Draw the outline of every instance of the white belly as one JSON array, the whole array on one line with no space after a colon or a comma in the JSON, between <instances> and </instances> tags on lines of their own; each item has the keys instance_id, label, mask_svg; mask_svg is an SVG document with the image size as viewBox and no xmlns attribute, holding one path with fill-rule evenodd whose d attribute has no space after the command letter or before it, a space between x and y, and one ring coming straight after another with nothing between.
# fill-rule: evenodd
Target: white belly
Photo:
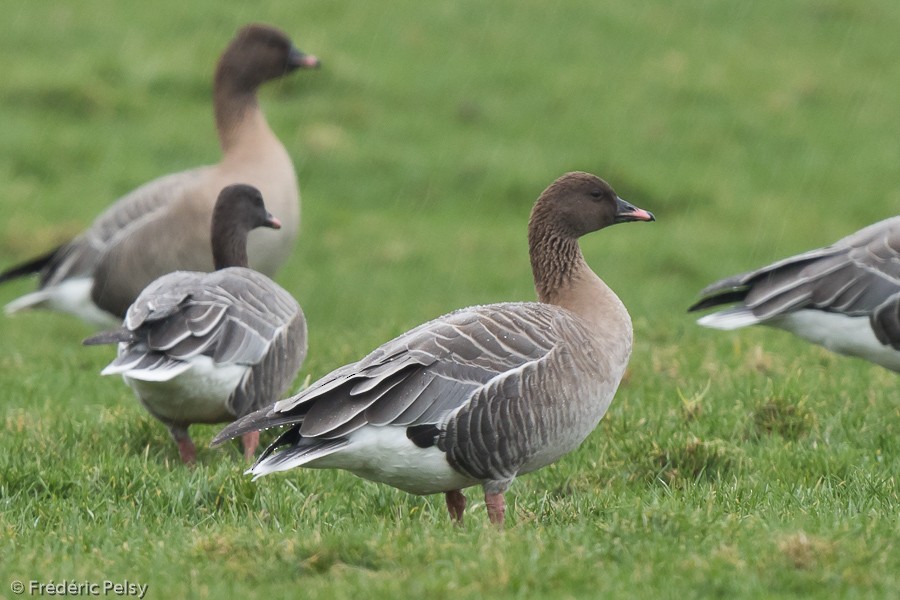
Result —
<instances>
[{"instance_id":1,"label":"white belly","mask_svg":"<svg viewBox=\"0 0 900 600\"><path fill-rule=\"evenodd\" d=\"M794 312L770 321L766 323L786 330L806 340L820 345L836 353L860 357L895 371L900 371L900 351L879 342L871 328L868 317L851 317L840 314L807 309Z\"/></svg>"},{"instance_id":2,"label":"white belly","mask_svg":"<svg viewBox=\"0 0 900 600\"><path fill-rule=\"evenodd\" d=\"M373 481L385 483L409 493L424 495L459 489L480 483L453 470L447 461L444 453L435 447L421 448L417 446L406 437L406 428L387 426L380 427L367 426L349 435L349 444L337 452L310 462L307 466L317 468L338 468L350 471L360 477Z\"/></svg>"},{"instance_id":3,"label":"white belly","mask_svg":"<svg viewBox=\"0 0 900 600\"><path fill-rule=\"evenodd\" d=\"M247 372L250 367L239 365L226 365L216 366L209 357L202 356L191 359L191 368L167 381L147 381L131 377L127 373L123 374L123 379L134 391L146 408L156 417L167 422L182 423L220 423L234 420L236 416L228 409L228 400Z\"/></svg>"},{"instance_id":4,"label":"white belly","mask_svg":"<svg viewBox=\"0 0 900 600\"><path fill-rule=\"evenodd\" d=\"M94 326L101 328L112 328L121 324L121 320L96 306L91 299L91 291L93 284L93 279L84 277L64 280L58 284L27 294L9 303L5 308L6 312L10 314L24 309L43 307L60 312L71 314Z\"/></svg>"}]
</instances>

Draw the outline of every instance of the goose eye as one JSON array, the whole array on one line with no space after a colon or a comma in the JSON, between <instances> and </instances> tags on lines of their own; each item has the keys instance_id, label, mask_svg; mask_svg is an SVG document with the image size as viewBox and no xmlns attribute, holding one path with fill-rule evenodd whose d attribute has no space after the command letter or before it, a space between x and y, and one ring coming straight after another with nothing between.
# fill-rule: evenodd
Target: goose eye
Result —
<instances>
[{"instance_id":1,"label":"goose eye","mask_svg":"<svg viewBox=\"0 0 900 600\"><path fill-rule=\"evenodd\" d=\"M595 198L598 198L602 196L602 191L598 190L594 190L590 192L590 195Z\"/></svg>"}]
</instances>

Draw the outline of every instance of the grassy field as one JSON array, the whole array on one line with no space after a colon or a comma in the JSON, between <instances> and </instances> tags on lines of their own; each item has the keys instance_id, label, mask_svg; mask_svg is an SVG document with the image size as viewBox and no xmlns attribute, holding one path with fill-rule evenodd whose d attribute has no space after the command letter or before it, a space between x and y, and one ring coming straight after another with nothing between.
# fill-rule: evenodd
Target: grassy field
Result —
<instances>
[{"instance_id":1,"label":"grassy field","mask_svg":"<svg viewBox=\"0 0 900 600\"><path fill-rule=\"evenodd\" d=\"M205 449L217 427L193 427L200 451L198 468L184 469L164 427L143 411L121 381L97 376L111 350L78 345L91 330L67 317L37 312L0 320L0 596L12 598L11 581L123 581L149 584L148 598L610 598L895 598L900 588L900 410L897 375L858 360L838 357L772 329L723 333L700 329L684 311L705 283L836 239L900 209L900 36L900 4L887 0L560 2L545 1L338 3L325 0L273 1L258 9L239 1L19 2L0 19L0 207L0 268L22 261L75 234L116 197L155 176L218 159L209 101L212 66L234 31L249 20L277 24L324 66L268 87L261 97L270 122L296 161L303 194L302 239L278 279L303 305L310 327L310 354L297 381L320 376L422 321L463 305L533 298L524 231L531 205L542 189L565 170L589 170L607 179L624 198L657 214L658 223L616 227L582 240L587 260L629 306L635 325L635 348L628 375L604 421L580 449L554 466L520 479L508 493L508 527L501 534L489 526L479 489L469 490L470 510L464 528L451 527L440 497L415 497L338 472L299 471L250 483L237 445ZM29 291L32 281L0 287L0 304Z\"/></svg>"}]
</instances>

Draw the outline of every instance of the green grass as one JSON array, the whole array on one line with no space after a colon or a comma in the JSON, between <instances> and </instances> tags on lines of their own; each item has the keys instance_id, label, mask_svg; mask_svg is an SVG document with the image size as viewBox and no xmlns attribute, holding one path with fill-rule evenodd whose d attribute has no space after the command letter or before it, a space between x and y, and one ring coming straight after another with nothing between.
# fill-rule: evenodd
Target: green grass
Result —
<instances>
[{"instance_id":1,"label":"green grass","mask_svg":"<svg viewBox=\"0 0 900 600\"><path fill-rule=\"evenodd\" d=\"M608 179L622 196L657 215L658 223L617 227L582 240L587 260L619 294L633 314L636 344L627 378L605 419L583 447L557 464L517 481L507 495L509 525L502 534L491 529L477 489L464 528L451 527L440 497L418 498L338 472L299 471L250 483L237 446L201 450L197 469L185 470L163 426L144 413L122 382L97 376L111 350L78 345L91 330L67 317L42 313L0 319L0 597L12 597L9 581L126 580L150 584L148 597L461 598L553 597L733 598L894 597L900 587L899 384L895 374L854 359L838 357L775 330L750 330L727 334L700 329L684 311L703 284L824 243L899 211L900 6L890 1L625 2L545 1L345 3L277 0L257 10L239 1L127 3L93 1L16 3L0 21L3 82L0 86L0 268L30 257L77 232L117 196L160 174L217 160L209 100L212 63L237 27L253 19L278 24L324 66L268 87L261 96L270 122L295 159L303 189L303 231L296 253L277 278L303 305L310 327L310 355L297 381L322 375L426 319L467 304L534 298L524 240L529 207L543 188L562 172L583 168ZM30 281L0 287L0 304L33 288ZM194 427L197 445L205 446L218 428Z\"/></svg>"}]
</instances>

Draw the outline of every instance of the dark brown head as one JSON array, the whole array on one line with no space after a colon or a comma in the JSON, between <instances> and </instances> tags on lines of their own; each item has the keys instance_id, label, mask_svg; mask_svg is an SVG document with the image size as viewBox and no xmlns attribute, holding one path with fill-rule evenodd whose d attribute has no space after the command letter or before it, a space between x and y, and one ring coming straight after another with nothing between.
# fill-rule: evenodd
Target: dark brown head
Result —
<instances>
[{"instance_id":1,"label":"dark brown head","mask_svg":"<svg viewBox=\"0 0 900 600\"><path fill-rule=\"evenodd\" d=\"M543 192L534 206L531 217L530 229L541 228L554 235L575 238L614 224L632 221L655 221L654 216L649 212L634 206L618 197L610 185L601 179L591 174L583 172L570 172L560 177Z\"/></svg>"},{"instance_id":2,"label":"dark brown head","mask_svg":"<svg viewBox=\"0 0 900 600\"><path fill-rule=\"evenodd\" d=\"M529 224L529 250L536 290L541 301L558 304L573 309L579 303L571 304L573 296L565 297L564 289L573 282L576 274L587 267L577 241L581 236L614 224L631 221L655 221L654 215L622 200L606 182L591 174L582 172L571 172L560 177L541 194L534 206Z\"/></svg>"},{"instance_id":3,"label":"dark brown head","mask_svg":"<svg viewBox=\"0 0 900 600\"><path fill-rule=\"evenodd\" d=\"M283 76L298 69L318 68L321 62L315 56L304 53L295 47L287 35L276 28L260 24L252 24L241 28L220 58L215 77L216 86L239 92L253 92L263 83Z\"/></svg>"},{"instance_id":4,"label":"dark brown head","mask_svg":"<svg viewBox=\"0 0 900 600\"><path fill-rule=\"evenodd\" d=\"M248 267L247 250L247 239L250 231L261 226L280 230L281 222L267 211L260 191L251 185L236 184L225 187L220 193L213 211L211 230L211 242L215 268L218 269L235 266Z\"/></svg>"}]
</instances>

